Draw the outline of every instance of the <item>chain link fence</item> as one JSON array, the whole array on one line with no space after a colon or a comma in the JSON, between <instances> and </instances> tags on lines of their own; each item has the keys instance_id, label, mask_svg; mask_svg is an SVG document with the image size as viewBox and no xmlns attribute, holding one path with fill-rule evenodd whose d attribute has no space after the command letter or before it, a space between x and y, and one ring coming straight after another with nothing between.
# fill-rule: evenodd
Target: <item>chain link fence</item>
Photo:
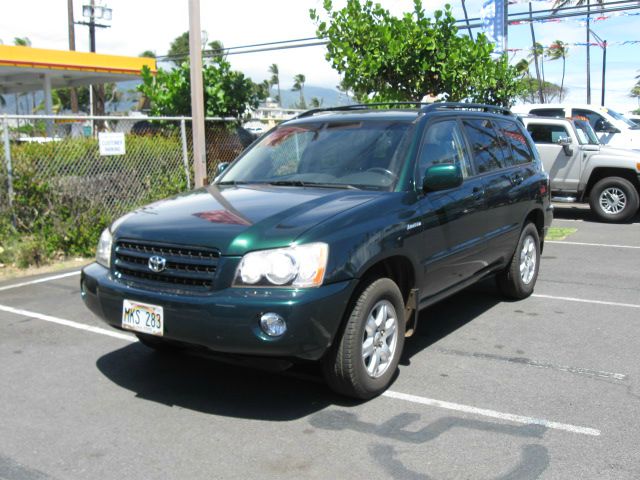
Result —
<instances>
[{"instance_id":1,"label":"chain link fence","mask_svg":"<svg viewBox=\"0 0 640 480\"><path fill-rule=\"evenodd\" d=\"M57 206L65 201L82 203L90 207L99 207L112 216L116 216L143 204L193 187L192 145L191 118L88 117L2 116L0 120L0 215L8 216L13 209L16 216L12 221L24 224L30 218L20 218L21 210L15 204L30 186L46 184L50 203ZM256 138L251 132L236 126L233 122L217 119L208 119L205 123L208 179L214 178L218 163L232 160Z\"/></svg>"},{"instance_id":2,"label":"chain link fence","mask_svg":"<svg viewBox=\"0 0 640 480\"><path fill-rule=\"evenodd\" d=\"M39 242L38 250L45 250L43 257L55 255L59 252L70 254L84 254L94 249L97 230L130 210L159 199L193 188L192 119L180 117L120 117L20 116L0 115L0 265L4 246L11 242L18 247L29 241ZM205 123L207 164L207 177L213 180L219 163L231 161L255 139L255 135L231 121L222 119L207 119Z\"/></svg>"}]
</instances>

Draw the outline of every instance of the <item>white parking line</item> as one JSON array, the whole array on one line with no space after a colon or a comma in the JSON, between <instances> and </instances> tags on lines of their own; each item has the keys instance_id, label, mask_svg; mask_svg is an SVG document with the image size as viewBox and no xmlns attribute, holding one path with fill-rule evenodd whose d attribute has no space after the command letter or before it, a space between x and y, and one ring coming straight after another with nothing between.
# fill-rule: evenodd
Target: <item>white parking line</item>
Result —
<instances>
[{"instance_id":1,"label":"white parking line","mask_svg":"<svg viewBox=\"0 0 640 480\"><path fill-rule=\"evenodd\" d=\"M566 301L583 303L603 305L630 308L636 308L640 309L640 304L633 304L623 303L604 301L584 299L569 297L554 296L550 295L538 294L531 294L532 297Z\"/></svg>"},{"instance_id":2,"label":"white parking line","mask_svg":"<svg viewBox=\"0 0 640 480\"><path fill-rule=\"evenodd\" d=\"M19 309L4 305L0 305L0 311L3 311L11 313L41 320L77 329L91 332L133 342L138 340L133 336L102 328L92 326L52 316L26 310Z\"/></svg>"},{"instance_id":3,"label":"white parking line","mask_svg":"<svg viewBox=\"0 0 640 480\"><path fill-rule=\"evenodd\" d=\"M46 282L50 281L64 278L72 276L78 275L82 272L80 270L61 274L55 275L34 280L0 287L0 291L3 291L17 288Z\"/></svg>"},{"instance_id":4,"label":"white parking line","mask_svg":"<svg viewBox=\"0 0 640 480\"><path fill-rule=\"evenodd\" d=\"M387 390L382 395L386 397L397 399L419 404L487 417L523 424L532 425L540 425L550 429L562 430L575 433L593 436L598 436L601 434L600 430L588 427L584 427L567 424L530 417L511 414L470 406L423 397Z\"/></svg>"},{"instance_id":5,"label":"white parking line","mask_svg":"<svg viewBox=\"0 0 640 480\"><path fill-rule=\"evenodd\" d=\"M559 241L555 241L547 240L543 243L548 244L561 244L570 245L589 246L598 247L617 248L636 249L640 249L640 246L619 245L613 244L607 244L591 243L579 242Z\"/></svg>"},{"instance_id":6,"label":"white parking line","mask_svg":"<svg viewBox=\"0 0 640 480\"><path fill-rule=\"evenodd\" d=\"M562 430L574 433L595 436L599 436L601 431L593 428L576 426L532 417L523 416L443 401L387 390L383 396L429 406L503 420L523 424L540 425L550 429ZM80 323L34 312L4 305L0 305L0 310L18 315L39 319L48 322L112 337L132 342L138 341L133 336L97 327L90 326Z\"/></svg>"}]
</instances>

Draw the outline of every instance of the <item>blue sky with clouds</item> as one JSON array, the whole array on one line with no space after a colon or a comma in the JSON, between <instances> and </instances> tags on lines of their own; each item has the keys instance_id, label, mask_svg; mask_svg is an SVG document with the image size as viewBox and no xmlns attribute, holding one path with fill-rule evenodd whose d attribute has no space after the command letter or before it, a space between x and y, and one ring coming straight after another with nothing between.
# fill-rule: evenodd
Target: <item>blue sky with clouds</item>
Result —
<instances>
[{"instance_id":1,"label":"blue sky with clouds","mask_svg":"<svg viewBox=\"0 0 640 480\"><path fill-rule=\"evenodd\" d=\"M315 36L315 28L308 15L309 8L322 9L322 0L239 0L232 2L201 0L202 28L208 32L209 39L220 39L227 47ZM112 27L97 32L98 52L127 55L137 55L144 50L153 50L159 55L166 52L172 39L188 29L188 0L105 0L113 10ZM67 49L66 0L22 0L5 2L0 20L0 40L9 45L16 36L28 36L36 48ZM280 68L283 88L291 85L294 74L304 73L309 84L333 88L340 80L324 59L324 46L300 49L230 56L233 65L258 81L268 78L267 66L276 62ZM626 46L613 45L608 49L607 74L607 105L624 113L637 107L637 101L627 95L635 83L634 77L640 73L640 44ZM592 27L602 38L612 43L640 39L640 16L619 17L595 23ZM585 47L570 47L565 85L569 90L568 101L585 102ZM571 43L584 42L586 28L573 20L560 23L535 24L537 40L545 46L558 39ZM592 46L592 103L599 103L602 50ZM528 49L531 44L528 24L509 27L509 47ZM412 9L413 0L380 0L381 4L397 15ZM555 83L560 83L562 62L545 62L546 79ZM86 27L76 26L77 49L88 50L88 33ZM479 17L482 0L467 0L469 17ZM428 12L443 7L446 2L441 0L423 1ZM463 18L461 2L450 2L456 18ZM74 0L76 19L81 19L82 0ZM553 3L535 1L533 10L549 8ZM512 53L514 63L528 53L523 51ZM509 6L512 12L526 9L528 4ZM333 0L337 7L345 0Z\"/></svg>"}]
</instances>

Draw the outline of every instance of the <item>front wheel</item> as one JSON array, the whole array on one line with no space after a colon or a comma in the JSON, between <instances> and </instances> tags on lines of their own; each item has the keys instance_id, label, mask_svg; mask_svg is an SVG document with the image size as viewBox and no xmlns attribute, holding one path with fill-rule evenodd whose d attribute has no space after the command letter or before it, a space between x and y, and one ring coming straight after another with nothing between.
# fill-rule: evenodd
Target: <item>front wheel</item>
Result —
<instances>
[{"instance_id":1,"label":"front wheel","mask_svg":"<svg viewBox=\"0 0 640 480\"><path fill-rule=\"evenodd\" d=\"M623 222L631 218L637 211L639 207L639 199L638 192L632 183L624 178L616 177L608 177L597 182L592 189L589 198L590 207L593 212L601 221L610 222Z\"/></svg>"},{"instance_id":2,"label":"front wheel","mask_svg":"<svg viewBox=\"0 0 640 480\"><path fill-rule=\"evenodd\" d=\"M520 236L517 247L512 257L508 266L502 272L498 273L497 278L498 287L505 296L512 299L522 299L530 296L533 292L538 275L540 255L540 243L538 231L533 223L527 223L523 229Z\"/></svg>"},{"instance_id":3,"label":"front wheel","mask_svg":"<svg viewBox=\"0 0 640 480\"><path fill-rule=\"evenodd\" d=\"M403 297L396 283L386 277L371 282L359 295L349 315L342 335L324 359L323 370L327 382L334 391L355 398L368 399L380 394L387 388L396 372L404 344L405 326Z\"/></svg>"}]
</instances>

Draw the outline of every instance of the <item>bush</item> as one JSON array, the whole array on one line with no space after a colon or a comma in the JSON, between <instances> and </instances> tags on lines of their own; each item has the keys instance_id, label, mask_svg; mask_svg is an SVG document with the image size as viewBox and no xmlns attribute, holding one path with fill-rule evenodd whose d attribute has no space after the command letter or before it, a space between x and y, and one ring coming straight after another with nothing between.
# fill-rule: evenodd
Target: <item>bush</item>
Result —
<instances>
[{"instance_id":1,"label":"bush","mask_svg":"<svg viewBox=\"0 0 640 480\"><path fill-rule=\"evenodd\" d=\"M176 136L164 136L144 137L128 136L126 140L126 156L99 157L97 140L84 138L45 143L29 143L12 146L14 198L12 213L7 206L0 207L0 263L15 263L21 267L40 264L62 256L92 256L101 231L113 220L129 210L187 189L180 139Z\"/></svg>"}]
</instances>

